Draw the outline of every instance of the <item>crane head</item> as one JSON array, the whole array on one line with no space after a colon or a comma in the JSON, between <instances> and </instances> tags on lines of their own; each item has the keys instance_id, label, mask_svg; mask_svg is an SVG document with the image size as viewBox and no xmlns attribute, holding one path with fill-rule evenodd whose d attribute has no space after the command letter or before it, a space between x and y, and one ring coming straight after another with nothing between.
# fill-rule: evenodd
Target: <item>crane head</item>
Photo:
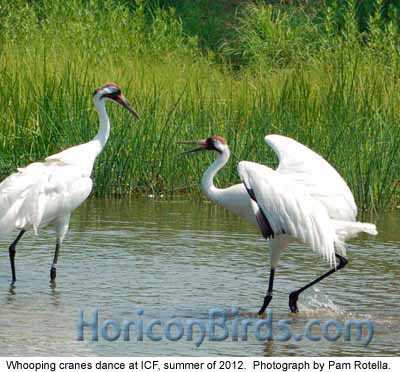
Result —
<instances>
[{"instance_id":1,"label":"crane head","mask_svg":"<svg viewBox=\"0 0 400 372\"><path fill-rule=\"evenodd\" d=\"M104 100L108 100L116 103L124 107L137 119L139 119L139 115L131 106L128 101L124 96L121 91L120 87L114 83L110 82L105 84L101 87L95 90L93 94L94 99L99 101Z\"/></svg>"},{"instance_id":2,"label":"crane head","mask_svg":"<svg viewBox=\"0 0 400 372\"><path fill-rule=\"evenodd\" d=\"M184 152L184 154L201 151L215 151L219 153L222 153L228 146L226 141L223 137L217 136L212 136L208 138L203 140L191 141L181 141L176 143L181 144L192 144L197 145L199 146L195 148Z\"/></svg>"}]
</instances>

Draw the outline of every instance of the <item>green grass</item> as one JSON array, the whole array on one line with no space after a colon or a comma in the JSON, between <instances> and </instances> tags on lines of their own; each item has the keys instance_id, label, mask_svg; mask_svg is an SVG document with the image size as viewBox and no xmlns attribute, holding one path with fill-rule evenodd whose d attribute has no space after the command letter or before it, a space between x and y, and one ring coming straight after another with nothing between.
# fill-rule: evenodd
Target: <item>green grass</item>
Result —
<instances>
[{"instance_id":1,"label":"green grass","mask_svg":"<svg viewBox=\"0 0 400 372\"><path fill-rule=\"evenodd\" d=\"M181 158L181 148L174 144L181 139L197 139L216 134L226 137L233 153L232 160L218 178L219 185L226 186L237 181L236 165L239 160L252 160L273 166L277 161L262 139L268 133L278 133L292 137L316 150L335 166L349 184L361 208L376 210L397 206L399 202L400 148L399 38L396 17L383 19L378 10L368 18L368 32L360 31L353 8L330 7L312 11L299 7L269 6L261 3L243 4L229 10L233 15L225 31L220 30L221 39L196 35L195 16L181 4L176 10L159 2L112 2L76 0L56 6L54 1L44 0L31 5L22 0L10 2L3 0L0 4L0 173L4 177L18 167L89 139L96 133L98 121L91 99L93 89L109 80L118 82L127 97L141 115L141 120L136 122L118 106L108 105L112 126L110 141L96 163L94 174L96 194L150 193L155 194L199 193L199 177L214 157L211 153ZM226 13L217 24L222 29L227 21ZM212 28L214 23L208 21L206 26Z\"/></svg>"}]
</instances>

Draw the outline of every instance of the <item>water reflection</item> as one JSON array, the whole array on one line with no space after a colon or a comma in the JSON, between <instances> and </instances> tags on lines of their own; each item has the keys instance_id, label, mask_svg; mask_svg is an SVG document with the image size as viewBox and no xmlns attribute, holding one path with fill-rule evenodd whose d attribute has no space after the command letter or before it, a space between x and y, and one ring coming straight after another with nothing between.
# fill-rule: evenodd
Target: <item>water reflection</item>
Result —
<instances>
[{"instance_id":1,"label":"water reflection","mask_svg":"<svg viewBox=\"0 0 400 372\"><path fill-rule=\"evenodd\" d=\"M379 220L380 233L376 238L364 237L350 243L348 251L350 261L348 267L322 282L319 286L303 293L299 301L300 314L291 315L288 310L288 296L291 291L313 279L328 269L328 265L309 249L296 244L284 253L276 274L275 285L276 290L272 304L275 319L290 319L296 331L301 330L308 320L315 318L323 320L369 318L376 323L376 335L366 350L359 342L349 342L273 341L261 342L252 337L246 342L205 342L199 349L191 342L184 341L174 342L109 342L101 340L97 343L75 341L78 309L83 309L88 317L96 306L101 309L101 318L136 319L138 309L144 309L143 321L147 322L152 318L169 319L170 317L207 319L209 309L215 306L229 310L233 307L238 309L241 317L255 318L265 292L269 273L269 258L267 245L254 228L208 202L182 200L122 199L91 199L73 215L70 231L60 253L56 286L50 286L48 274L54 250L54 234L50 229L43 231L39 238L28 234L19 244L16 261L18 278L15 287L10 287L10 274L7 248L0 251L0 353L18 355L246 355L254 356L291 355L351 355L363 353L374 355L392 355L399 351L396 342L400 329L400 318L396 310L400 299L399 280L399 214L388 214ZM2 247L8 247L9 239L1 241Z\"/></svg>"}]
</instances>

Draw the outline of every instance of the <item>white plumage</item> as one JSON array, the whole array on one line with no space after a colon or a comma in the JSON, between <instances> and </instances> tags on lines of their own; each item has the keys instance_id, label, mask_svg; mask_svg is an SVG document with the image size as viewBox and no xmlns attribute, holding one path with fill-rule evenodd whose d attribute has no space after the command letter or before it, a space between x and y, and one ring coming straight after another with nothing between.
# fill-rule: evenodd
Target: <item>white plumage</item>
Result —
<instances>
[{"instance_id":1,"label":"white plumage","mask_svg":"<svg viewBox=\"0 0 400 372\"><path fill-rule=\"evenodd\" d=\"M219 156L203 175L201 184L203 192L212 200L260 227L265 237L269 238L271 263L270 287L260 313L264 311L272 297L272 284L275 269L278 265L281 254L291 241L299 241L311 247L313 251L320 254L331 264L336 264L336 257L340 257L340 263L335 269L341 269L347 262L342 256L346 255L345 240L357 236L361 231L373 235L377 234L375 224L356 222L357 210L353 195L345 182L335 169L323 158L305 146L292 139L279 135L267 135L265 139L266 144L272 148L279 158L279 167L275 170L253 162L243 161L238 164L238 173L243 183L223 189L215 188L213 179L217 173L229 160L230 154L228 146L223 138L215 136L202 141L186 141L180 143L197 143L201 149L218 151ZM296 300L292 295L291 311L297 311ZM309 286L307 286L297 291L296 296Z\"/></svg>"},{"instance_id":2,"label":"white plumage","mask_svg":"<svg viewBox=\"0 0 400 372\"><path fill-rule=\"evenodd\" d=\"M57 237L56 252L51 271L51 279L55 280L58 251L68 229L71 213L85 201L92 189L91 175L95 159L99 155L108 139L110 131L110 123L105 107L105 101L111 100L124 106L137 117L136 113L129 105L116 84L109 83L96 90L93 96L96 109L99 115L100 125L99 131L93 140L87 143L72 147L54 155L47 157L44 162L36 162L31 164L6 178L0 185L0 236L4 236L17 228L21 233L10 247L10 258L14 283L16 279L14 263L15 247L20 238L26 230L31 229L37 234L39 229L49 224L55 225Z\"/></svg>"},{"instance_id":3,"label":"white plumage","mask_svg":"<svg viewBox=\"0 0 400 372\"><path fill-rule=\"evenodd\" d=\"M253 190L258 204L263 211L271 225L275 235L286 234L290 238L295 239L310 246L312 250L320 254L332 264L336 263L336 252L346 256L345 240L356 236L362 231L373 235L377 234L375 225L371 224L356 222L357 210L353 195L345 182L335 169L323 158L303 145L289 138L278 135L267 135L265 141L277 154L280 161L277 169L273 170L265 166L256 163L241 161L238 166L238 172L241 180Z\"/></svg>"},{"instance_id":4,"label":"white plumage","mask_svg":"<svg viewBox=\"0 0 400 372\"><path fill-rule=\"evenodd\" d=\"M69 216L90 194L92 187L92 181L89 174L83 172L79 166L62 163L43 162L31 164L25 168L20 168L17 173L10 176L0 184L0 203L2 210L0 222L0 234L6 234L15 229L24 230L32 228L37 235L39 228L51 223L56 222L61 218Z\"/></svg>"},{"instance_id":5,"label":"white plumage","mask_svg":"<svg viewBox=\"0 0 400 372\"><path fill-rule=\"evenodd\" d=\"M283 176L287 176L292 181L296 184L304 186L312 197L316 199L324 205L330 217L338 220L355 221L357 214L357 207L352 193L346 183L336 170L322 157L305 146L290 138L279 135L266 135L265 140L266 144L272 148L279 158L279 165L276 172Z\"/></svg>"},{"instance_id":6,"label":"white plumage","mask_svg":"<svg viewBox=\"0 0 400 372\"><path fill-rule=\"evenodd\" d=\"M310 195L305 188L297 185L287 177L283 176L276 171L259 164L244 161L239 163L238 168L239 175L248 188L254 191L257 202L251 201L253 209L257 214L259 207L264 212L275 236L284 235L288 235L288 238L294 238L309 245L314 251L320 254L324 257L331 263L335 263L335 247L334 249L335 236L329 216L324 206L312 197Z\"/></svg>"}]
</instances>

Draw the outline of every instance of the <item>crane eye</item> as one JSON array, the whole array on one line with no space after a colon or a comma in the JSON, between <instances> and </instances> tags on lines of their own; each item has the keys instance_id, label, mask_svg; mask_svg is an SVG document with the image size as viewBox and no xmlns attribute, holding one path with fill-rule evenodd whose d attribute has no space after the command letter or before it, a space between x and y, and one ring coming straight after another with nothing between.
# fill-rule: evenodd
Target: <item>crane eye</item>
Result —
<instances>
[{"instance_id":1,"label":"crane eye","mask_svg":"<svg viewBox=\"0 0 400 372\"><path fill-rule=\"evenodd\" d=\"M113 88L115 89L110 89L110 93L109 94L115 95L119 95L121 94L121 90L119 89L117 89Z\"/></svg>"}]
</instances>

